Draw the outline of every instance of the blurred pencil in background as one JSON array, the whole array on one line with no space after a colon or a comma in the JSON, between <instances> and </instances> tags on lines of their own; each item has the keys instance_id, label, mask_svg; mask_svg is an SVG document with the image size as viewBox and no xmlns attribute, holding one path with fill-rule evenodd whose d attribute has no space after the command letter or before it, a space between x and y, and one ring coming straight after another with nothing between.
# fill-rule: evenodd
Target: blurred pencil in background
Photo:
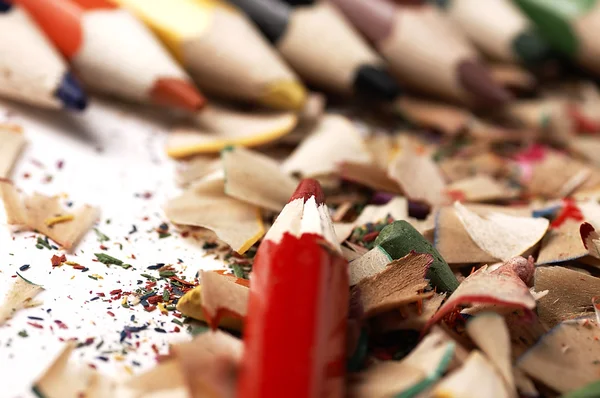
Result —
<instances>
[{"instance_id":1,"label":"blurred pencil in background","mask_svg":"<svg viewBox=\"0 0 600 398\"><path fill-rule=\"evenodd\" d=\"M306 92L302 83L245 16L234 8L222 2L213 0L113 0L130 9L151 27L189 71L202 90L226 98L258 103L272 108L297 110L301 108L305 100Z\"/></svg>"},{"instance_id":2,"label":"blurred pencil in background","mask_svg":"<svg viewBox=\"0 0 600 398\"><path fill-rule=\"evenodd\" d=\"M434 0L455 25L459 29L484 53L492 59L503 62L520 63L531 66L539 65L554 59L554 53L550 45L532 24L510 0Z\"/></svg>"},{"instance_id":3,"label":"blurred pencil in background","mask_svg":"<svg viewBox=\"0 0 600 398\"><path fill-rule=\"evenodd\" d=\"M435 8L428 5L418 6L407 6L397 5L386 0L331 0L374 45L389 63L391 70L402 83L421 92L474 105L495 106L506 103L511 97L509 93L493 80L488 70L479 60L477 52L460 32L456 31Z\"/></svg>"},{"instance_id":4,"label":"blurred pencil in background","mask_svg":"<svg viewBox=\"0 0 600 398\"><path fill-rule=\"evenodd\" d=\"M394 78L389 74L384 63L334 6L326 2L319 2L312 5L292 7L279 0L230 0L239 7L251 18L264 34L276 47L284 58L307 83L334 93L348 95L355 94L373 99L390 100L398 96L400 89Z\"/></svg>"},{"instance_id":5,"label":"blurred pencil in background","mask_svg":"<svg viewBox=\"0 0 600 398\"><path fill-rule=\"evenodd\" d=\"M181 67L176 63L149 30L129 12L103 0L13 0L25 7L67 59L72 63L74 69L85 85L99 92L142 103L151 103L194 111L200 109L205 101Z\"/></svg>"},{"instance_id":6,"label":"blurred pencil in background","mask_svg":"<svg viewBox=\"0 0 600 398\"><path fill-rule=\"evenodd\" d=\"M65 108L75 110L82 110L86 107L87 101L85 93L69 71L66 63L24 10L16 6L0 0L0 71L0 96L43 107L54 108Z\"/></svg>"},{"instance_id":7,"label":"blurred pencil in background","mask_svg":"<svg viewBox=\"0 0 600 398\"><path fill-rule=\"evenodd\" d=\"M595 0L542 1L538 0L514 0L536 25L542 34L555 48L576 61L584 67L600 75L600 42L597 37L600 30L600 4Z\"/></svg>"}]
</instances>

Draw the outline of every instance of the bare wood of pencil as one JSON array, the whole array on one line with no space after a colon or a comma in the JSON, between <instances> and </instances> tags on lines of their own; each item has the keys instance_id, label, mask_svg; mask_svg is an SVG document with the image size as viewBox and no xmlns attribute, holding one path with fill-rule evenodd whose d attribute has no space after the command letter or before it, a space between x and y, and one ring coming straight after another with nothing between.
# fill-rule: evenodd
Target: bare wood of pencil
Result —
<instances>
[{"instance_id":1,"label":"bare wood of pencil","mask_svg":"<svg viewBox=\"0 0 600 398\"><path fill-rule=\"evenodd\" d=\"M329 0L337 5L353 24L370 40L389 63L392 71L401 82L414 89L428 94L473 105L496 106L508 102L511 97L509 93L493 80L488 70L479 60L477 52L461 33L452 26L437 9L429 5L415 6L396 5L386 0Z\"/></svg>"},{"instance_id":2,"label":"bare wood of pencil","mask_svg":"<svg viewBox=\"0 0 600 398\"><path fill-rule=\"evenodd\" d=\"M393 100L401 93L396 81L388 72L384 63L339 11L328 2L321 2L305 7L292 7L279 0L229 0L247 14L277 48L284 58L298 73L307 82L335 93L347 95L352 94L383 100Z\"/></svg>"}]
</instances>

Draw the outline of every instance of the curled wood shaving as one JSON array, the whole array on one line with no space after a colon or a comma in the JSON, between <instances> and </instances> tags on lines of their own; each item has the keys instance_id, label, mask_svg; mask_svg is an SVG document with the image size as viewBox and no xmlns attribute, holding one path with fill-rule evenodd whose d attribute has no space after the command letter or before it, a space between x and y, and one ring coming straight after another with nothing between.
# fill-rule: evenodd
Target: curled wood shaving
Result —
<instances>
[{"instance_id":1,"label":"curled wood shaving","mask_svg":"<svg viewBox=\"0 0 600 398\"><path fill-rule=\"evenodd\" d=\"M422 299L422 301L401 306L398 310L394 310L381 314L374 318L372 322L377 332L382 333L398 330L406 330L408 329L420 331L431 318L435 314L446 297L445 293L442 294L436 293L431 297Z\"/></svg>"},{"instance_id":2,"label":"curled wood shaving","mask_svg":"<svg viewBox=\"0 0 600 398\"><path fill-rule=\"evenodd\" d=\"M338 172L339 164L343 162L364 163L369 164L373 160L360 134L350 120L340 115L327 114L315 125L312 133L302 142L282 165L282 169L288 173L297 173L304 177L314 177L330 175Z\"/></svg>"},{"instance_id":3,"label":"curled wood shaving","mask_svg":"<svg viewBox=\"0 0 600 398\"><path fill-rule=\"evenodd\" d=\"M224 182L222 178L216 175L211 175L193 184L180 196L169 201L166 205L165 212L168 218L176 224L198 226L212 230L220 239L230 245L232 249L239 253L243 253L264 235L265 230L259 208L227 196L224 192Z\"/></svg>"},{"instance_id":4,"label":"curled wood shaving","mask_svg":"<svg viewBox=\"0 0 600 398\"><path fill-rule=\"evenodd\" d=\"M364 314L367 318L417 300L424 297L431 297L432 294L424 294L419 292L428 286L428 280L424 277L434 258L428 254L411 252L407 255L391 262L384 270L360 281L352 290L352 294L359 295L360 301L363 307Z\"/></svg>"},{"instance_id":5,"label":"curled wood shaving","mask_svg":"<svg viewBox=\"0 0 600 398\"><path fill-rule=\"evenodd\" d=\"M600 369L600 364L597 360L600 355L600 345L597 340L599 327L593 318L582 318L578 320L566 321L558 325L542 337L539 342L519 358L517 363L518 367L530 376L549 387L563 394L583 387L587 384L597 380Z\"/></svg>"},{"instance_id":6,"label":"curled wood shaving","mask_svg":"<svg viewBox=\"0 0 600 398\"><path fill-rule=\"evenodd\" d=\"M515 256L521 255L538 243L544 235L549 225L548 219L540 218L516 217L498 213L491 213L484 218L469 210L459 203L455 203L454 207L460 220L471 238L481 249L495 258L506 261Z\"/></svg>"},{"instance_id":7,"label":"curled wood shaving","mask_svg":"<svg viewBox=\"0 0 600 398\"><path fill-rule=\"evenodd\" d=\"M349 276L350 286L353 286L357 284L362 280L380 272L384 270L387 265L393 261L391 257L384 249L379 246L375 246L373 249L349 263Z\"/></svg>"},{"instance_id":8,"label":"curled wood shaving","mask_svg":"<svg viewBox=\"0 0 600 398\"><path fill-rule=\"evenodd\" d=\"M273 211L280 211L293 193L298 183L296 179L284 173L277 162L266 156L242 147L229 148L222 151L222 159L225 176L225 182L224 189L226 194L242 201Z\"/></svg>"},{"instance_id":9,"label":"curled wood shaving","mask_svg":"<svg viewBox=\"0 0 600 398\"><path fill-rule=\"evenodd\" d=\"M58 197L48 197L37 193L22 200L19 196L14 186L6 180L0 180L0 194L3 200L9 224L37 231L50 238L59 244L65 249L72 250L82 237L88 231L99 216L99 209L88 205L83 206L70 215L66 214ZM47 220L60 220L59 224L52 222L48 225Z\"/></svg>"},{"instance_id":10,"label":"curled wood shaving","mask_svg":"<svg viewBox=\"0 0 600 398\"><path fill-rule=\"evenodd\" d=\"M1 326L14 315L13 314L22 309L39 305L39 302L34 302L32 299L44 290L41 286L33 284L18 276L8 292L0 309L0 326Z\"/></svg>"}]
</instances>

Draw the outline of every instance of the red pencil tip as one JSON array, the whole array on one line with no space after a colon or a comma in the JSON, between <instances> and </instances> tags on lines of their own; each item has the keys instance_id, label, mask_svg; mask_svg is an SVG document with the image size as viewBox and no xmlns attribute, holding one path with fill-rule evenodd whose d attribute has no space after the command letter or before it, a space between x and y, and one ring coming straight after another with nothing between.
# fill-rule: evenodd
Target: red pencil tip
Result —
<instances>
[{"instance_id":1,"label":"red pencil tip","mask_svg":"<svg viewBox=\"0 0 600 398\"><path fill-rule=\"evenodd\" d=\"M155 104L175 107L193 112L199 110L204 105L205 100L192 83L182 79L172 78L160 78L155 83L150 94Z\"/></svg>"},{"instance_id":2,"label":"red pencil tip","mask_svg":"<svg viewBox=\"0 0 600 398\"><path fill-rule=\"evenodd\" d=\"M583 242L585 248L588 249L587 241L590 234L595 231L594 227L589 223L585 222L581 224L580 229L580 235Z\"/></svg>"},{"instance_id":3,"label":"red pencil tip","mask_svg":"<svg viewBox=\"0 0 600 398\"><path fill-rule=\"evenodd\" d=\"M291 202L302 197L305 203L310 197L314 196L317 204L323 204L325 201L325 197L319 182L314 179L302 179L291 197L289 202Z\"/></svg>"},{"instance_id":4,"label":"red pencil tip","mask_svg":"<svg viewBox=\"0 0 600 398\"><path fill-rule=\"evenodd\" d=\"M511 100L513 96L506 89L494 81L486 67L478 62L469 60L461 63L458 67L459 78L463 87L482 105L486 107L490 107L502 105Z\"/></svg>"}]
</instances>

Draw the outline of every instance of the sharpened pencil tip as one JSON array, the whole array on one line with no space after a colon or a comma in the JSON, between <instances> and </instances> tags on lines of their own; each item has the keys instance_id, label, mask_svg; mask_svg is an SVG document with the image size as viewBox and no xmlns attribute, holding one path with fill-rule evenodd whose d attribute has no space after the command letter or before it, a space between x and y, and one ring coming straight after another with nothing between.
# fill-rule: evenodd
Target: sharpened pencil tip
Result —
<instances>
[{"instance_id":1,"label":"sharpened pencil tip","mask_svg":"<svg viewBox=\"0 0 600 398\"><path fill-rule=\"evenodd\" d=\"M261 104L271 108L283 110L289 110L296 111L302 108L306 99L306 90L300 82L296 81L282 81L269 84L265 91L265 92L259 100Z\"/></svg>"},{"instance_id":2,"label":"sharpened pencil tip","mask_svg":"<svg viewBox=\"0 0 600 398\"><path fill-rule=\"evenodd\" d=\"M366 65L359 68L354 79L354 88L358 95L364 97L371 99L388 101L393 100L398 97L401 93L400 87L393 77L389 74L385 68L377 67L369 65Z\"/></svg>"},{"instance_id":3,"label":"sharpened pencil tip","mask_svg":"<svg viewBox=\"0 0 600 398\"><path fill-rule=\"evenodd\" d=\"M537 30L532 29L523 32L514 39L512 44L515 51L523 62L528 65L536 65L547 61L556 59L556 55L553 51L549 43L541 36Z\"/></svg>"},{"instance_id":4,"label":"sharpened pencil tip","mask_svg":"<svg viewBox=\"0 0 600 398\"><path fill-rule=\"evenodd\" d=\"M60 84L53 95L60 100L65 108L80 111L85 109L87 105L87 97L84 91L76 79L75 79L69 71L64 75Z\"/></svg>"},{"instance_id":5,"label":"sharpened pencil tip","mask_svg":"<svg viewBox=\"0 0 600 398\"><path fill-rule=\"evenodd\" d=\"M483 106L497 106L505 104L512 99L512 95L498 83L494 81L486 67L478 62L469 60L461 63L458 67L458 76L463 88L469 92L477 102L481 101Z\"/></svg>"},{"instance_id":6,"label":"sharpened pencil tip","mask_svg":"<svg viewBox=\"0 0 600 398\"><path fill-rule=\"evenodd\" d=\"M11 9L11 4L7 3L3 1L0 1L0 13L7 12Z\"/></svg>"},{"instance_id":7,"label":"sharpened pencil tip","mask_svg":"<svg viewBox=\"0 0 600 398\"><path fill-rule=\"evenodd\" d=\"M205 99L191 82L177 78L161 78L157 80L152 88L150 95L154 103L159 105L168 106L194 112L202 108L206 101Z\"/></svg>"},{"instance_id":8,"label":"sharpened pencil tip","mask_svg":"<svg viewBox=\"0 0 600 398\"><path fill-rule=\"evenodd\" d=\"M289 202L302 198L306 202L310 198L314 196L317 204L324 204L325 200L324 194L320 184L317 180L313 179L302 179L290 199Z\"/></svg>"}]
</instances>

